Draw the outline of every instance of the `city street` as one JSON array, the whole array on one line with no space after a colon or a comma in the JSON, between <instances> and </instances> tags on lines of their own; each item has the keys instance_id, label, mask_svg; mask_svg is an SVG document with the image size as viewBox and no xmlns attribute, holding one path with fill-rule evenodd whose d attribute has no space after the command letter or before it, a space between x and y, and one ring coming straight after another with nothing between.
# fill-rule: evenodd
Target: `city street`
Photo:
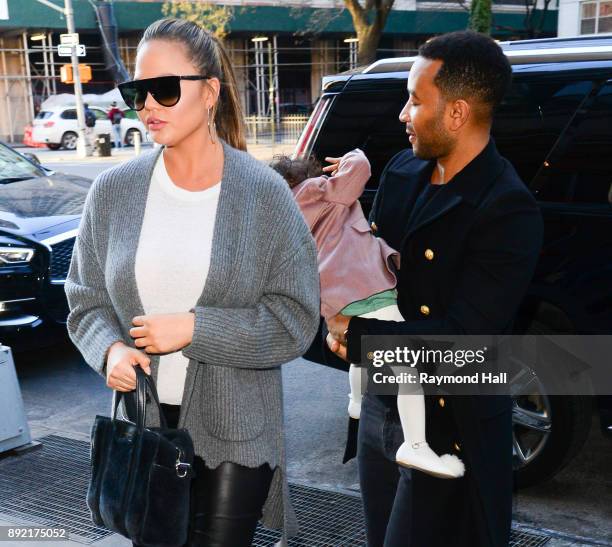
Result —
<instances>
[{"instance_id":1,"label":"city street","mask_svg":"<svg viewBox=\"0 0 612 547\"><path fill-rule=\"evenodd\" d=\"M313 485L327 490L359 493L356 461L341 464L346 428L346 411L348 383L347 374L299 358L284 366L285 401L289 480L294 484ZM541 531L551 538L547 545L612 545L612 531L607 526L611 519L610 492L612 481L612 470L609 465L610 441L601 435L598 420L594 415L589 441L579 456L552 481L522 492L515 497L514 513L516 526L525 531ZM102 379L87 366L67 339L51 349L16 355L16 364L33 439L52 434L87 441L91 425L96 414L109 414L111 393ZM74 152L27 149L37 154L44 165L58 171L93 177L101 171L133 156L134 150L127 147L110 158L77 159ZM250 152L266 162L276 153L290 153L292 147L287 146L274 149L262 145L251 147ZM99 545L129 545L126 540L116 534L100 540ZM0 519L0 525L9 525Z\"/></svg>"},{"instance_id":2,"label":"city street","mask_svg":"<svg viewBox=\"0 0 612 547\"><path fill-rule=\"evenodd\" d=\"M612 388L605 380L609 352L588 340L584 354L554 339L609 338L612 332L612 162L612 0L430 2L426 0L211 1L123 0L0 0L0 546L79 545L118 547L205 544L239 547L612 547ZM184 399L193 446L215 472L198 467L191 449L166 430L166 445L143 442L142 425L110 420L113 391L86 362L65 328L91 362L109 347L140 307L156 313L130 332L138 346L169 356L192 341L188 383L160 375L158 388L162 402ZM411 360L382 357L397 376L374 378L380 389L427 382L435 391L388 398L398 409L363 407L357 457L343 464L348 431L356 432L356 375L321 364L320 337L305 353L307 330L320 311L354 363L361 342L402 335L493 335L495 347L444 350L411 349ZM487 375L399 374L394 364L486 364ZM230 464L258 465L286 465L267 487L265 469L244 470ZM496 340L520 338L520 356L512 348L508 368ZM166 313L190 309L200 293L207 317ZM457 393L445 384L478 384L478 395L457 397ZM382 366L377 353L364 345L361 362ZM135 354L117 349L108 359L123 366ZM282 388L270 365L299 354L304 356L282 364ZM158 164L161 142L171 146ZM289 342L301 351L281 350Z\"/></svg>"},{"instance_id":3,"label":"city street","mask_svg":"<svg viewBox=\"0 0 612 547\"><path fill-rule=\"evenodd\" d=\"M78 157L76 151L61 150L53 151L46 148L40 148L19 146L17 150L23 153L31 153L36 155L44 166L54 170L70 174L77 175L93 179L98 173L135 156L134 147L125 147L118 150L113 148L110 157L99 157L95 155L85 159ZM274 146L267 144L248 144L248 151L255 157L267 163L271 161L274 155L279 154L290 155L295 147L295 143L284 144L280 143ZM145 144L140 148L142 152L152 149L152 144Z\"/></svg>"}]
</instances>

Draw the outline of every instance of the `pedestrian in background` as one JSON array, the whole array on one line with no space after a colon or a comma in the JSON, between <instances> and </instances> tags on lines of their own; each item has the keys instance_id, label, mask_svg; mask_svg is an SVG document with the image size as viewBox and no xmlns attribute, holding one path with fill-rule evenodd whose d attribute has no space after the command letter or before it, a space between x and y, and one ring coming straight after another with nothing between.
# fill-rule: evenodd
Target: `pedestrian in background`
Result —
<instances>
[{"instance_id":1,"label":"pedestrian in background","mask_svg":"<svg viewBox=\"0 0 612 547\"><path fill-rule=\"evenodd\" d=\"M95 145L94 138L95 140L95 134L96 116L94 112L90 109L88 103L84 103L85 129L85 145L88 150L91 150Z\"/></svg>"},{"instance_id":2,"label":"pedestrian in background","mask_svg":"<svg viewBox=\"0 0 612 547\"><path fill-rule=\"evenodd\" d=\"M117 102L113 101L111 104L111 108L108 113L108 117L111 122L114 145L116 149L122 147L121 128L121 121L125 116L122 110L117 107Z\"/></svg>"}]
</instances>

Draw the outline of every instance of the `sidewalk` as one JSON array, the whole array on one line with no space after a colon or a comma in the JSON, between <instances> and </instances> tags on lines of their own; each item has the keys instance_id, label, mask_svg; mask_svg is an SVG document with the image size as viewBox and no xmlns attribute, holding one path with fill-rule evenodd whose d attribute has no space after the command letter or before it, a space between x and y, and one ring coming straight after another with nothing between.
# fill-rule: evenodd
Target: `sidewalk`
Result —
<instances>
[{"instance_id":1,"label":"sidewalk","mask_svg":"<svg viewBox=\"0 0 612 547\"><path fill-rule=\"evenodd\" d=\"M573 537L547 530L541 530L515 523L513 527L515 534L520 533L530 534L530 538L521 538L523 541L513 541L508 547L517 547L535 545L533 538L543 534L549 538L545 543L537 543L537 545L545 545L545 547L578 547L597 546L610 547L609 543L592 540L585 538ZM70 545L78 545L89 544L101 547L131 547L131 541L117 534L113 533L101 539L91 542L87 541L70 539L61 541L54 540L46 541L39 540L33 541L6 541L7 545L13 545L23 547L40 547L41 543L46 547L66 547ZM26 526L40 527L40 524L29 523L22 521L18 524L0 518L0 530L5 527ZM339 544L327 547L343 547ZM4 543L0 539L0 544Z\"/></svg>"},{"instance_id":2,"label":"sidewalk","mask_svg":"<svg viewBox=\"0 0 612 547\"><path fill-rule=\"evenodd\" d=\"M86 488L89 478L89 445L86 434L36 426L32 431L32 438L42 440L42 448L0 462L0 470L4 470L4 496L0 491L0 544L36 547L42 541L51 547L65 547L69 545L98 545L102 547L131 547L131 540L93 525L85 502ZM364 522L359 492L340 488L323 488L312 483L290 480L291 495L301 527L300 536L289 543L290 547L343 547L347 545L366 547ZM553 547L608 546L612 544L605 541L575 536L515 521L509 547ZM54 525L59 532L65 526L69 538L62 540L8 540L9 528L18 529L22 534L49 533ZM279 536L277 532L258 527L252 547L276 547Z\"/></svg>"},{"instance_id":3,"label":"sidewalk","mask_svg":"<svg viewBox=\"0 0 612 547\"><path fill-rule=\"evenodd\" d=\"M37 524L57 522L82 532L92 525L85 506L85 491L87 484L88 447L65 440L88 442L95 414L109 415L111 394L102 378L85 365L77 351L67 343L16 357L16 364L32 439L53 435L62 437L63 453L47 441L45 462L22 461L10 468L0 463L0 526L12 525L13 514L33 520L35 513L40 520ZM316 487L316 491L301 488L295 491L295 504L307 534L302 538L301 547L364 547L361 534L358 541L310 541L311 536L324 534L343 539L354 536L355 528L363 527L355 502L359 489L356 461L341 464L346 432L346 373L298 359L283 366L283 388L285 404L286 443L288 479L291 485ZM609 441L601 433L595 420L588 441L580 456L552 481L518 493L514 510L516 541L508 547L575 547L581 545L612 546L609 511ZM92 545L130 547L130 542L118 534L88 536ZM82 535L69 541L45 541L43 545L61 546L84 544ZM40 545L40 541L3 541L0 546ZM253 547L272 547L273 541L258 542ZM581 535L606 539L599 540L581 539ZM530 534L520 539L517 532Z\"/></svg>"}]
</instances>

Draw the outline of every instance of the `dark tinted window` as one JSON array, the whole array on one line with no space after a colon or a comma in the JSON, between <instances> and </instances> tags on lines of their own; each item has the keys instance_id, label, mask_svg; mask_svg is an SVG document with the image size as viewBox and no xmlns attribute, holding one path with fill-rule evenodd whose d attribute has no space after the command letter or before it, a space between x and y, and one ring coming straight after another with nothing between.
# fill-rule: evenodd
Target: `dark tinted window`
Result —
<instances>
[{"instance_id":1,"label":"dark tinted window","mask_svg":"<svg viewBox=\"0 0 612 547\"><path fill-rule=\"evenodd\" d=\"M77 114L75 109L70 109L62 112L61 117L63 119L77 119Z\"/></svg>"},{"instance_id":2,"label":"dark tinted window","mask_svg":"<svg viewBox=\"0 0 612 547\"><path fill-rule=\"evenodd\" d=\"M41 111L36 115L36 119L46 119L52 116L53 112L49 111Z\"/></svg>"},{"instance_id":3,"label":"dark tinted window","mask_svg":"<svg viewBox=\"0 0 612 547\"><path fill-rule=\"evenodd\" d=\"M610 156L612 152L612 81L608 81L600 90L588 110L580 115L571 131L571 138L568 143L551 162L550 167L546 170L544 184L538 197L545 201L603 204L612 206L612 160Z\"/></svg>"},{"instance_id":4,"label":"dark tinted window","mask_svg":"<svg viewBox=\"0 0 612 547\"><path fill-rule=\"evenodd\" d=\"M404 80L384 89L345 92L336 97L312 152L322 161L325 156L340 156L352 149L359 147L364 151L371 164L372 175L366 188L377 188L380 175L389 159L398 151L410 147L404 125L399 120L399 114L407 98L406 82Z\"/></svg>"},{"instance_id":5,"label":"dark tinted window","mask_svg":"<svg viewBox=\"0 0 612 547\"><path fill-rule=\"evenodd\" d=\"M538 75L530 75L528 79L515 75L513 84L496 114L492 131L498 148L501 154L511 161L521 178L526 184L530 184L540 166L577 109L578 105L590 91L593 85L590 80L577 81L571 80L552 81L538 78Z\"/></svg>"}]
</instances>

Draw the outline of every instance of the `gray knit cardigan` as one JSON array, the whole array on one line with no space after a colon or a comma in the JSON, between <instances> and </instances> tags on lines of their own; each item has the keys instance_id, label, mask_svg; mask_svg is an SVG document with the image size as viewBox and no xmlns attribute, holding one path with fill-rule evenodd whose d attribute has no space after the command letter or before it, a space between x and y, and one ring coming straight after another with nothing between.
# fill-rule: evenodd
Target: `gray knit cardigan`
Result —
<instances>
[{"instance_id":1,"label":"gray knit cardigan","mask_svg":"<svg viewBox=\"0 0 612 547\"><path fill-rule=\"evenodd\" d=\"M275 470L269 494L263 509L262 525L283 530L283 544L299 530L289 496L283 432L283 397L280 365L302 355L313 341L319 324L320 294L316 245L286 182L275 172L248 154L221 140L225 156L220 194L213 235L210 268L202 294L194 307L195 327L192 342L181 351L189 360L178 426L186 428L194 439L195 451L212 468L226 460L255 468L267 461ZM129 332L133 316L144 314L136 283L134 264L153 168L163 146L99 173L88 192L65 286L70 311L67 321L68 334L90 367L106 379L105 352L118 339L135 348ZM148 427L160 425L157 406L149 401L145 420ZM159 356L151 354L152 377L157 380ZM118 413L121 419L128 419L122 399ZM160 260L171 250L159 248Z\"/></svg>"}]
</instances>

